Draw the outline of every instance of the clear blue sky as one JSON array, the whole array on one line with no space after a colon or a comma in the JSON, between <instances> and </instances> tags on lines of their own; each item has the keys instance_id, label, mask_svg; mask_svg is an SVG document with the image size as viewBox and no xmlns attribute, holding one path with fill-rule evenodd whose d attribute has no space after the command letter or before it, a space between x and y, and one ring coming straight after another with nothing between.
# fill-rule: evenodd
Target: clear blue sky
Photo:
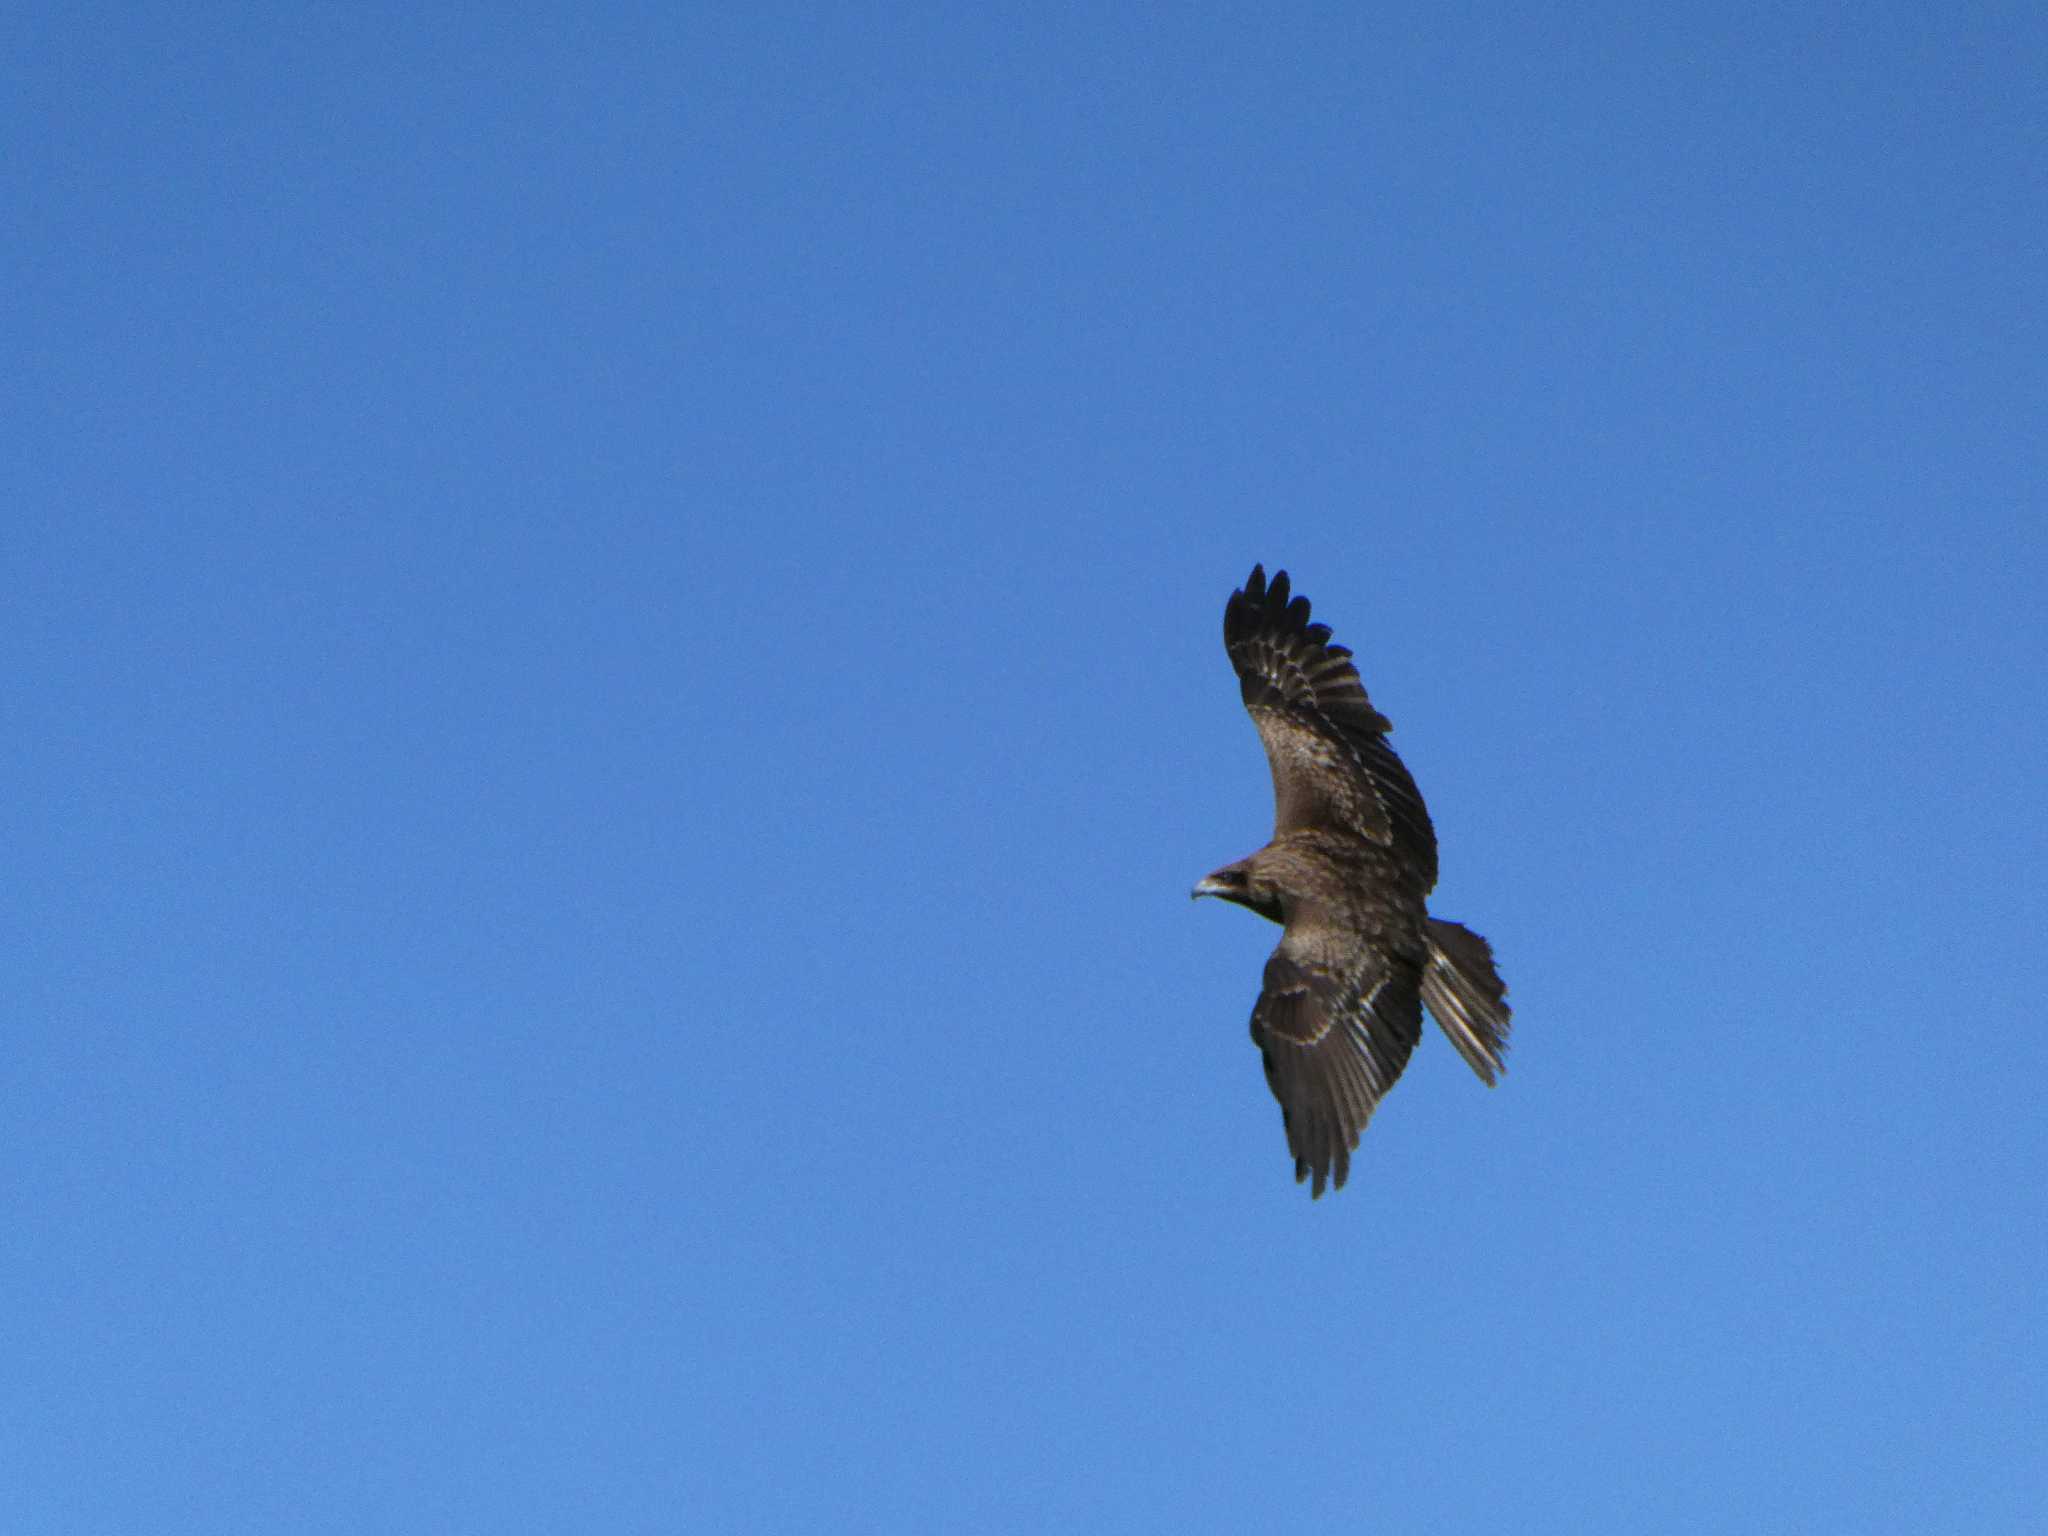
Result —
<instances>
[{"instance_id":1,"label":"clear blue sky","mask_svg":"<svg viewBox=\"0 0 2048 1536\"><path fill-rule=\"evenodd\" d=\"M2048 21L2032 6L257 7L17 6L5 24L0 502L0 1127L0 1526L12 1533L1039 1531L2020 1532L2043 1506L2048 728ZM1488 1093L1432 1029L1335 1197L1298 1190L1245 1024L1275 929L1187 890L1270 828L1267 771L1219 645L1221 604L1255 560L1287 566L1357 656L1443 834L1441 910L1493 937L1518 1006L1510 1076Z\"/></svg>"}]
</instances>

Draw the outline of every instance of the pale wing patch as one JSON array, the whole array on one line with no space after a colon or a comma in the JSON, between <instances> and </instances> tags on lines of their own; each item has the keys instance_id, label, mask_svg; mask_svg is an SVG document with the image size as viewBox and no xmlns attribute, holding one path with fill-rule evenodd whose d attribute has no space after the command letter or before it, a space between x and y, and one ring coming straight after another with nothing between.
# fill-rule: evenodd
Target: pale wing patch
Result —
<instances>
[{"instance_id":1,"label":"pale wing patch","mask_svg":"<svg viewBox=\"0 0 2048 1536\"><path fill-rule=\"evenodd\" d=\"M1250 711L1268 757L1275 789L1276 834L1313 825L1339 823L1372 842L1386 845L1392 842L1393 830L1389 809L1359 750L1342 736L1291 711L1264 706Z\"/></svg>"}]
</instances>

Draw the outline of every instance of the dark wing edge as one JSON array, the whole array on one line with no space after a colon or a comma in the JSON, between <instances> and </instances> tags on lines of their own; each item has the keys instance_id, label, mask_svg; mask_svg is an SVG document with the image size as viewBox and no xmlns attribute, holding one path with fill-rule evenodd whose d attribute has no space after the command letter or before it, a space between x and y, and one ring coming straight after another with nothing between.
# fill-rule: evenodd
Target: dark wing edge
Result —
<instances>
[{"instance_id":1,"label":"dark wing edge","mask_svg":"<svg viewBox=\"0 0 2048 1536\"><path fill-rule=\"evenodd\" d=\"M1248 581L1226 602L1224 643L1240 682L1242 700L1259 728L1274 773L1279 831L1302 825L1333 798L1324 786L1299 782L1302 776L1347 772L1367 794L1344 797L1356 805L1364 823L1353 830L1377 843L1395 843L1425 876L1425 889L1434 885L1437 869L1435 833L1418 788L1385 736L1392 724L1372 706L1348 648L1332 642L1329 626L1310 621L1310 601L1292 593L1288 573L1279 570L1268 584L1262 565L1255 565ZM1289 750L1289 742L1306 734L1303 750ZM1334 750L1315 750L1317 741Z\"/></svg>"},{"instance_id":2,"label":"dark wing edge","mask_svg":"<svg viewBox=\"0 0 2048 1536\"><path fill-rule=\"evenodd\" d=\"M1268 1084L1280 1106L1298 1183L1312 1179L1312 1197L1319 1198L1327 1186L1341 1189L1348 1178L1350 1156L1378 1103L1401 1074L1420 1036L1421 1008L1418 976L1395 968L1386 956L1362 950L1357 965L1343 972L1302 964L1277 950L1266 965L1263 991L1252 1015L1251 1036L1259 1048Z\"/></svg>"},{"instance_id":3,"label":"dark wing edge","mask_svg":"<svg viewBox=\"0 0 2048 1536\"><path fill-rule=\"evenodd\" d=\"M1245 586L1233 592L1225 607L1224 642L1240 679L1245 707L1308 706L1334 727L1379 735L1391 730L1391 723L1372 707L1347 647L1332 643L1330 626L1310 622L1311 606L1307 598L1291 594L1290 579L1284 570L1277 572L1268 586L1262 566L1256 564Z\"/></svg>"}]
</instances>

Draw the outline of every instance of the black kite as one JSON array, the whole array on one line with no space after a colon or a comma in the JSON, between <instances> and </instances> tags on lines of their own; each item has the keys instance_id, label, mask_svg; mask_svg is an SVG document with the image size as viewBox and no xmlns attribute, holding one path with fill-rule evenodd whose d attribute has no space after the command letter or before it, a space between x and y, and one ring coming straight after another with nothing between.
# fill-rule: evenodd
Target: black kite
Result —
<instances>
[{"instance_id":1,"label":"black kite","mask_svg":"<svg viewBox=\"0 0 2048 1536\"><path fill-rule=\"evenodd\" d=\"M1285 927L1284 935L1265 967L1263 988L1250 1022L1269 1084L1280 1105L1298 1182L1313 1177L1313 1196L1346 1183L1351 1152L1378 1102L1397 1080L1418 1040L1424 1002L1469 1065L1490 1086L1502 1071L1511 1013L1486 940L1459 925L1430 917L1425 902L1438 877L1434 826L1413 780L1386 739L1391 723L1372 707L1347 648L1335 644L1281 570L1268 585L1260 565L1226 605L1223 637L1268 757L1275 789L1276 825L1267 847L1202 879L1193 892L1234 901Z\"/></svg>"}]
</instances>

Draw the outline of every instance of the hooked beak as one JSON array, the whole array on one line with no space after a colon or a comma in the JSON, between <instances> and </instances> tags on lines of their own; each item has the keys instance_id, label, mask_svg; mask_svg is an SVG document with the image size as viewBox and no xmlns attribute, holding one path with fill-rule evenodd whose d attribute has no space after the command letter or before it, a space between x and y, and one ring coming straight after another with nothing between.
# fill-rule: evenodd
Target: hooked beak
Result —
<instances>
[{"instance_id":1,"label":"hooked beak","mask_svg":"<svg viewBox=\"0 0 2048 1536\"><path fill-rule=\"evenodd\" d=\"M1191 899L1197 899L1204 896L1222 897L1231 889L1227 884L1214 876L1206 877L1195 885L1191 892Z\"/></svg>"}]
</instances>

